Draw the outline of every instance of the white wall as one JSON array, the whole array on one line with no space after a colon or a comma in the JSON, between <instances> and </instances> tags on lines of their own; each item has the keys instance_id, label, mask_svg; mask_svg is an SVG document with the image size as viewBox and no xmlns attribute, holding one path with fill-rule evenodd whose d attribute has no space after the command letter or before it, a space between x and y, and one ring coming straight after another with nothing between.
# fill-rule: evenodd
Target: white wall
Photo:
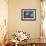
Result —
<instances>
[{"instance_id":1,"label":"white wall","mask_svg":"<svg viewBox=\"0 0 46 46\"><path fill-rule=\"evenodd\" d=\"M9 0L9 12L8 21L9 22L8 25L9 32L8 30L9 35L10 35L19 30L22 31L27 31L25 32L30 33L32 38L39 38L40 34L40 25L41 23L40 22L41 18L40 20L41 15L40 8L40 0ZM21 9L36 9L36 21L21 21Z\"/></svg>"}]
</instances>

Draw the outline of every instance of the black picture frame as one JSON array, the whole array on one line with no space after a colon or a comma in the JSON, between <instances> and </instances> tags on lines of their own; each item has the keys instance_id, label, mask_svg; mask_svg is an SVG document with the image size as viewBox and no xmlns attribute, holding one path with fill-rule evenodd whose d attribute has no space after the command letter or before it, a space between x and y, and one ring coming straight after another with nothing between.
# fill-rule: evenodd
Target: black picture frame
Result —
<instances>
[{"instance_id":1,"label":"black picture frame","mask_svg":"<svg viewBox=\"0 0 46 46\"><path fill-rule=\"evenodd\" d=\"M21 9L21 20L24 21L35 21L36 19L36 9Z\"/></svg>"}]
</instances>

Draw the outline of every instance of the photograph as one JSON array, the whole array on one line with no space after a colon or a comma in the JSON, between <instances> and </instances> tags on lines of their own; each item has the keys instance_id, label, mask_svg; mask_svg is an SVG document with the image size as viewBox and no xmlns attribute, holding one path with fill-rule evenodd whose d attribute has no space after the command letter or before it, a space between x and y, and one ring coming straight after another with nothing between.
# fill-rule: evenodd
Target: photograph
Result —
<instances>
[{"instance_id":1,"label":"photograph","mask_svg":"<svg viewBox=\"0 0 46 46\"><path fill-rule=\"evenodd\" d=\"M22 9L21 12L21 20L28 21L32 21L36 20L36 9Z\"/></svg>"}]
</instances>

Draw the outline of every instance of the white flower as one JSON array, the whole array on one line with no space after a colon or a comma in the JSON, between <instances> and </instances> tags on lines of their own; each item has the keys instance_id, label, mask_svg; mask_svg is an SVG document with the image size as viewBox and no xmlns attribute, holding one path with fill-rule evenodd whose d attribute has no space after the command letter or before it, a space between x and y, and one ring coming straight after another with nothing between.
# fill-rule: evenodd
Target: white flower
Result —
<instances>
[{"instance_id":1,"label":"white flower","mask_svg":"<svg viewBox=\"0 0 46 46\"><path fill-rule=\"evenodd\" d=\"M19 32L21 33L17 33L19 34L17 35L20 41L25 40L23 39L27 39L26 33L25 35L23 32Z\"/></svg>"}]
</instances>

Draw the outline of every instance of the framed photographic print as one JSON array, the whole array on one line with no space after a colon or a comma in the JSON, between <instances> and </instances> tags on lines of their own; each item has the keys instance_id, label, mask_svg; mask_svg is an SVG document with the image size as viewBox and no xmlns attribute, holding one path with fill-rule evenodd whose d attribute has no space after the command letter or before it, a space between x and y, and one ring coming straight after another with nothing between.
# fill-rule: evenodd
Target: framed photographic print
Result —
<instances>
[{"instance_id":1,"label":"framed photographic print","mask_svg":"<svg viewBox=\"0 0 46 46\"><path fill-rule=\"evenodd\" d=\"M36 9L21 9L21 20L24 21L32 21L36 20Z\"/></svg>"}]
</instances>

